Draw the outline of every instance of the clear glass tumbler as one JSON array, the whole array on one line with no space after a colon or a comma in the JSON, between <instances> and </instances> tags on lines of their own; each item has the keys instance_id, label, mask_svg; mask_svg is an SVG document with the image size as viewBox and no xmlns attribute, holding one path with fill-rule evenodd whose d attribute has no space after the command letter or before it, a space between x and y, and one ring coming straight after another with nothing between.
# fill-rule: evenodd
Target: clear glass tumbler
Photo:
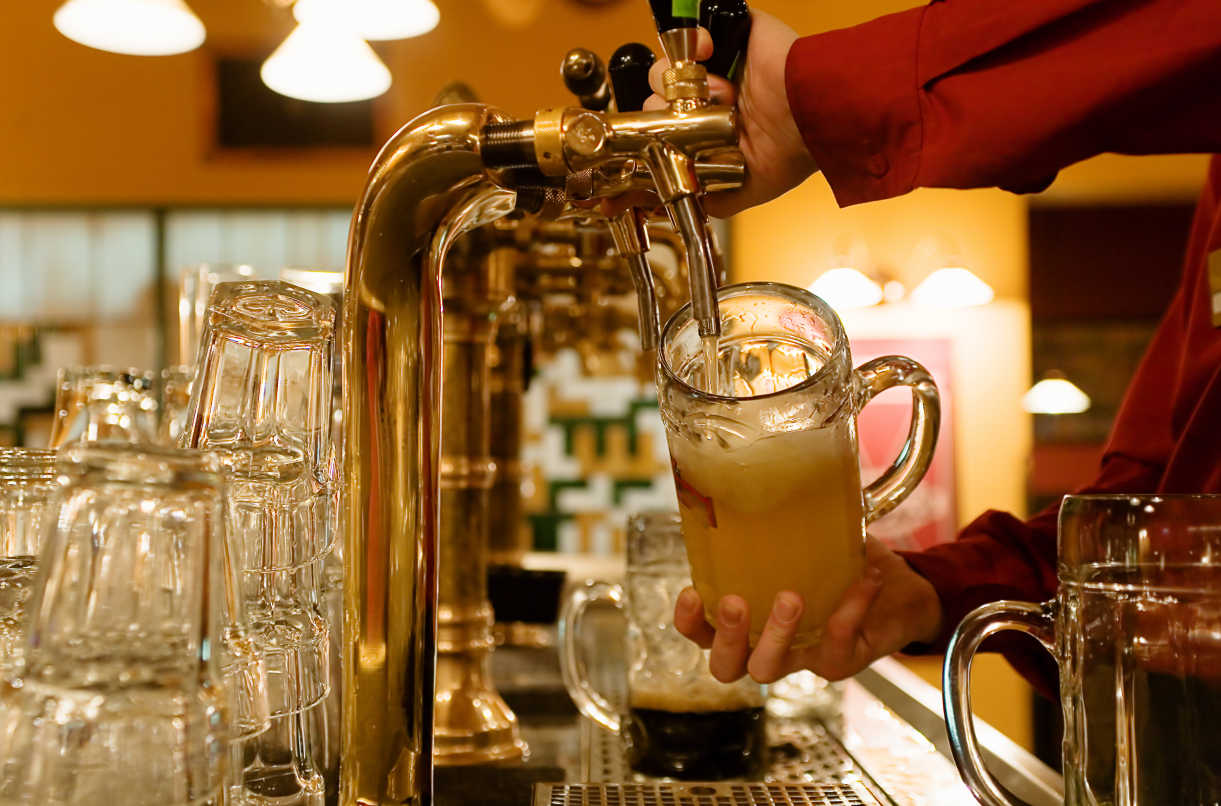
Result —
<instances>
[{"instance_id":1,"label":"clear glass tumbler","mask_svg":"<svg viewBox=\"0 0 1221 806\"><path fill-rule=\"evenodd\" d=\"M24 613L31 594L41 545L54 523L62 488L56 451L46 449L6 449L0 449L0 674L11 670L20 655L24 641Z\"/></svg>"},{"instance_id":2,"label":"clear glass tumbler","mask_svg":"<svg viewBox=\"0 0 1221 806\"><path fill-rule=\"evenodd\" d=\"M36 806L196 806L223 802L231 720L216 649L221 640L221 606L225 596L223 486L215 458L205 454L121 446L74 447L65 458L66 483L60 517L41 554L42 567L28 610L28 640L17 673L0 684L0 803Z\"/></svg>"},{"instance_id":3,"label":"clear glass tumbler","mask_svg":"<svg viewBox=\"0 0 1221 806\"><path fill-rule=\"evenodd\" d=\"M909 358L886 355L853 370L848 340L836 313L818 297L802 289L779 284L757 283L724 287L718 291L723 333L715 346L702 340L688 304L665 327L659 352L659 405L667 436L694 582L712 624L722 595L741 595L751 607L751 643L757 640L780 590L794 590L803 597L806 609L793 647L817 644L827 619L849 586L863 573L865 526L896 507L923 478L933 454L940 419L939 398L934 381L925 369ZM893 386L911 387L915 406L908 438L892 466L867 488L861 489L856 422L857 414L874 396ZM715 393L707 391L708 352L716 355Z\"/></svg>"},{"instance_id":4,"label":"clear glass tumbler","mask_svg":"<svg viewBox=\"0 0 1221 806\"><path fill-rule=\"evenodd\" d=\"M1035 636L1058 661L1065 729L1063 743L1064 800L1071 806L1197 806L1221 803L1221 495L1100 495L1066 497L1061 508L1058 541L1058 588L1055 599L1043 604L1003 600L977 608L957 627L946 656L944 700L953 755L964 781L985 806L1021 804L985 769L975 736L970 707L970 665L982 640L1001 630L1017 630Z\"/></svg>"},{"instance_id":5,"label":"clear glass tumbler","mask_svg":"<svg viewBox=\"0 0 1221 806\"><path fill-rule=\"evenodd\" d=\"M763 687L748 678L726 685L711 676L706 653L678 633L672 622L676 598L692 581L677 513L650 513L629 519L627 576L623 585L600 582L573 591L561 614L561 670L568 692L582 713L622 737L630 767L637 775L685 780L724 780L756 777L762 772L767 761L765 698ZM628 701L613 703L594 686L581 651L586 609L597 601L607 602L627 612Z\"/></svg>"},{"instance_id":6,"label":"clear glass tumbler","mask_svg":"<svg viewBox=\"0 0 1221 806\"><path fill-rule=\"evenodd\" d=\"M71 443L112 442L131 444L153 444L157 439L158 407L152 374L103 366L63 368L59 370L50 448L59 448Z\"/></svg>"},{"instance_id":7,"label":"clear glass tumbler","mask_svg":"<svg viewBox=\"0 0 1221 806\"><path fill-rule=\"evenodd\" d=\"M323 798L324 784L314 752L313 713L330 693L330 633L322 563L333 544L337 514L334 451L331 440L335 305L329 298L277 280L218 284L207 309L184 435L186 444L219 452L229 484L228 516L234 539L235 561L242 574L242 595L255 639L265 653L271 723L266 733L234 749L235 778L231 797L247 803L307 804Z\"/></svg>"},{"instance_id":8,"label":"clear glass tumbler","mask_svg":"<svg viewBox=\"0 0 1221 806\"><path fill-rule=\"evenodd\" d=\"M217 285L224 282L237 282L260 279L258 271L251 266L236 264L196 264L183 267L180 274L178 311L179 317L179 364L194 368L198 357L200 340L211 296Z\"/></svg>"}]
</instances>

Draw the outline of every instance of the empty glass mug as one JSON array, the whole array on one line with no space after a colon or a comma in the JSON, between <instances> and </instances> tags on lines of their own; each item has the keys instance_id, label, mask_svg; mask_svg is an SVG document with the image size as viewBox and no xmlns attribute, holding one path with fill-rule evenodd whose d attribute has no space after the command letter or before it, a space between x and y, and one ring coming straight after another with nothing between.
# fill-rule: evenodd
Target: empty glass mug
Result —
<instances>
[{"instance_id":1,"label":"empty glass mug","mask_svg":"<svg viewBox=\"0 0 1221 806\"><path fill-rule=\"evenodd\" d=\"M678 516L670 512L634 516L629 522L627 572L624 585L601 582L576 589L566 603L561 618L561 669L566 687L581 712L624 738L629 766L639 775L687 780L717 780L755 777L761 772L766 760L764 689L748 678L729 685L718 682L709 671L707 654L676 631L673 622L675 602L681 591L691 583ZM602 600L626 611L628 622L628 698L616 708L593 686L580 651L584 615L589 605Z\"/></svg>"},{"instance_id":2,"label":"empty glass mug","mask_svg":"<svg viewBox=\"0 0 1221 806\"><path fill-rule=\"evenodd\" d=\"M666 324L659 353L659 404L667 435L690 567L711 624L722 595L741 595L751 607L751 645L758 640L778 592L791 589L802 596L806 607L793 647L817 644L826 621L850 585L864 572L865 526L899 505L922 479L931 461L940 421L939 395L932 377L918 362L899 356L880 357L853 370L848 341L839 318L826 302L802 289L770 282L727 286L718 292L723 332L714 346L700 337L688 304ZM857 413L876 395L896 385L913 389L914 414L906 443L891 467L862 491L856 425ZM705 355L714 350L716 378L709 384Z\"/></svg>"},{"instance_id":3,"label":"empty glass mug","mask_svg":"<svg viewBox=\"0 0 1221 806\"><path fill-rule=\"evenodd\" d=\"M1008 806L1022 802L1004 790L983 765L971 722L969 676L972 657L984 638L1008 628L1034 635L1058 661L1064 722L1063 759L1065 802L1071 806L1110 804L1117 806L1193 806L1221 803L1221 496L1098 495L1066 497L1060 513L1058 544L1058 591L1054 600L1041 604L1003 600L980 607L967 616L955 631L946 656L944 699L952 750L963 779L985 806Z\"/></svg>"}]
</instances>

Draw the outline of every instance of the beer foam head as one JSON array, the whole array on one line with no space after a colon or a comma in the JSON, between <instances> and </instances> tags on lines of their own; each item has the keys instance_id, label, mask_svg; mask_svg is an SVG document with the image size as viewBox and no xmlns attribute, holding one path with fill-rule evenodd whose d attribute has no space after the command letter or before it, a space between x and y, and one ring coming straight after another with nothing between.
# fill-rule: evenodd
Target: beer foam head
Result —
<instances>
[{"instance_id":1,"label":"beer foam head","mask_svg":"<svg viewBox=\"0 0 1221 806\"><path fill-rule=\"evenodd\" d=\"M729 711L757 708L764 706L764 697L762 687L748 679L729 684L720 683L706 674L697 675L665 676L655 675L635 677L631 682L630 703L631 708L650 709L679 713Z\"/></svg>"}]
</instances>

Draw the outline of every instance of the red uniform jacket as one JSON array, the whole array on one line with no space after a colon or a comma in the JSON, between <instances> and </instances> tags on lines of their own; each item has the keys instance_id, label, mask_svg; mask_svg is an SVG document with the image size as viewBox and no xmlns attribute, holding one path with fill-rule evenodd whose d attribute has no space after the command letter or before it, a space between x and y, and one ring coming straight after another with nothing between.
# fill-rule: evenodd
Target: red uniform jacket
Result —
<instances>
[{"instance_id":1,"label":"red uniform jacket","mask_svg":"<svg viewBox=\"0 0 1221 806\"><path fill-rule=\"evenodd\" d=\"M804 139L842 205L893 197L919 187L1041 189L1065 166L1103 152L1138 154L1221 152L1221 0L935 0L931 5L883 17L861 26L800 39L787 57L787 96ZM1221 158L1214 157L1192 230L1182 284L1128 392L1112 432L1097 480L1084 492L1221 493L1221 331L1214 324L1214 312L1221 312ZM975 606L1002 598L1035 601L1051 599L1056 588L1056 506L1024 522L1007 513L988 511L964 529L955 542L904 557L938 589L947 629L930 651L942 650L954 625ZM1055 690L1055 661L1013 633L997 646L1044 694ZM1210 256L1216 278L1210 287Z\"/></svg>"}]
</instances>

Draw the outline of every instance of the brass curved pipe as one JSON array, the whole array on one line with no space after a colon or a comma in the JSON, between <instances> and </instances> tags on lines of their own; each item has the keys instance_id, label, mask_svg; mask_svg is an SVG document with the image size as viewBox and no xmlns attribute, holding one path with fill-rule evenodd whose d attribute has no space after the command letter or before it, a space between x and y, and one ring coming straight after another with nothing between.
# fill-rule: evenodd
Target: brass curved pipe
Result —
<instances>
[{"instance_id":1,"label":"brass curved pipe","mask_svg":"<svg viewBox=\"0 0 1221 806\"><path fill-rule=\"evenodd\" d=\"M442 331L440 279L446 252L460 234L509 213L516 195L498 186L480 158L480 134L488 123L510 121L507 115L480 104L438 107L413 120L389 141L375 161L353 218L345 277L343 341L343 378L345 449L343 476L346 494L341 805L348 806L410 803L425 806L431 802L439 486L440 406Z\"/></svg>"}]
</instances>

